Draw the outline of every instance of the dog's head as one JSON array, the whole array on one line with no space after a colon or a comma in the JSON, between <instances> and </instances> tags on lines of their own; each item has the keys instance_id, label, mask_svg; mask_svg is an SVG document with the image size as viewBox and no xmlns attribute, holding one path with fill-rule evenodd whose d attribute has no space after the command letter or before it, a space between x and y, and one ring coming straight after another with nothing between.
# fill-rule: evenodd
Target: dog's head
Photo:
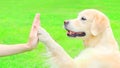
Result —
<instances>
[{"instance_id":1,"label":"dog's head","mask_svg":"<svg viewBox=\"0 0 120 68\"><path fill-rule=\"evenodd\" d=\"M79 13L78 17L74 19L69 20L65 20L64 22L64 26L67 31L67 35L71 37L78 37L85 38L91 36L96 36L100 34L105 31L105 30L109 25L109 20L108 19L104 14L97 10L93 9L88 9L86 10L85 10Z\"/></svg>"}]
</instances>

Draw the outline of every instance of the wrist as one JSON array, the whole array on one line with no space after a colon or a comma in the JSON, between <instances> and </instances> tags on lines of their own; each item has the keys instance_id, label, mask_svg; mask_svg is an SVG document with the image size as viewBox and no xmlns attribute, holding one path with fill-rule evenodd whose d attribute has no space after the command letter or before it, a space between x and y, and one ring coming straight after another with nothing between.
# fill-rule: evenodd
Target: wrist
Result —
<instances>
[{"instance_id":1,"label":"wrist","mask_svg":"<svg viewBox=\"0 0 120 68\"><path fill-rule=\"evenodd\" d=\"M33 47L32 47L30 43L26 43L25 46L26 50L33 50L35 48Z\"/></svg>"}]
</instances>

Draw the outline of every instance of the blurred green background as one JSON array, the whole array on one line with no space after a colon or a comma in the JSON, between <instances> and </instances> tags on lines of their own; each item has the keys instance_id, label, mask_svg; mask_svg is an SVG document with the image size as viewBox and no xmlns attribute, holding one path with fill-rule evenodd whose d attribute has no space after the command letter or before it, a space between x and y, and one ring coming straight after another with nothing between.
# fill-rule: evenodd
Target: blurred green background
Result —
<instances>
[{"instance_id":1,"label":"blurred green background","mask_svg":"<svg viewBox=\"0 0 120 68\"><path fill-rule=\"evenodd\" d=\"M120 41L120 10L119 6L120 6L119 2L120 2L119 0L77 0L19 0L0 0L0 43L3 44L10 44L25 43L27 42L29 33L33 19L36 13L40 13L41 15L41 20L42 24L41 24L51 35L54 38L73 58L78 55L81 50L83 50L83 44L81 40L69 38L66 36L66 32L63 27L63 24L64 20L73 18L77 17L77 14L82 10L90 8L98 9L99 10L106 14L109 18L111 22L111 24L115 37L118 42L119 45ZM43 44L39 43L38 47L32 51L27 52L15 55L4 57L0 57L0 68L49 68L48 61L48 60L46 57L46 49Z\"/></svg>"}]
</instances>

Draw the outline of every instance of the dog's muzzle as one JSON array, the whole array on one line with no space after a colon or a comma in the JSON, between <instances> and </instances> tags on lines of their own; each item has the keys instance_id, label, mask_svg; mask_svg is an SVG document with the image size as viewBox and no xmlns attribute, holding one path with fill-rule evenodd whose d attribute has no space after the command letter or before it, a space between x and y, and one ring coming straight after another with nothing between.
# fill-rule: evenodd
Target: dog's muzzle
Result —
<instances>
[{"instance_id":1,"label":"dog's muzzle","mask_svg":"<svg viewBox=\"0 0 120 68\"><path fill-rule=\"evenodd\" d=\"M86 36L86 33L84 32L75 32L68 29L67 27L69 23L69 21L64 21L64 27L67 31L67 36L72 37L81 37Z\"/></svg>"}]
</instances>

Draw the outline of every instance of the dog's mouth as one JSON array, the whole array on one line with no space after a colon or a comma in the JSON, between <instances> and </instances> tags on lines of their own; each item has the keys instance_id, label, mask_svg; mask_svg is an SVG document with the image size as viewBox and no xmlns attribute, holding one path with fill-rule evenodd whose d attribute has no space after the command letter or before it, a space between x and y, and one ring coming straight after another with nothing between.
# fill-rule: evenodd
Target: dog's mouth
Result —
<instances>
[{"instance_id":1,"label":"dog's mouth","mask_svg":"<svg viewBox=\"0 0 120 68\"><path fill-rule=\"evenodd\" d=\"M76 32L68 30L67 31L67 36L72 37L82 37L86 35L86 33L84 32Z\"/></svg>"}]
</instances>

